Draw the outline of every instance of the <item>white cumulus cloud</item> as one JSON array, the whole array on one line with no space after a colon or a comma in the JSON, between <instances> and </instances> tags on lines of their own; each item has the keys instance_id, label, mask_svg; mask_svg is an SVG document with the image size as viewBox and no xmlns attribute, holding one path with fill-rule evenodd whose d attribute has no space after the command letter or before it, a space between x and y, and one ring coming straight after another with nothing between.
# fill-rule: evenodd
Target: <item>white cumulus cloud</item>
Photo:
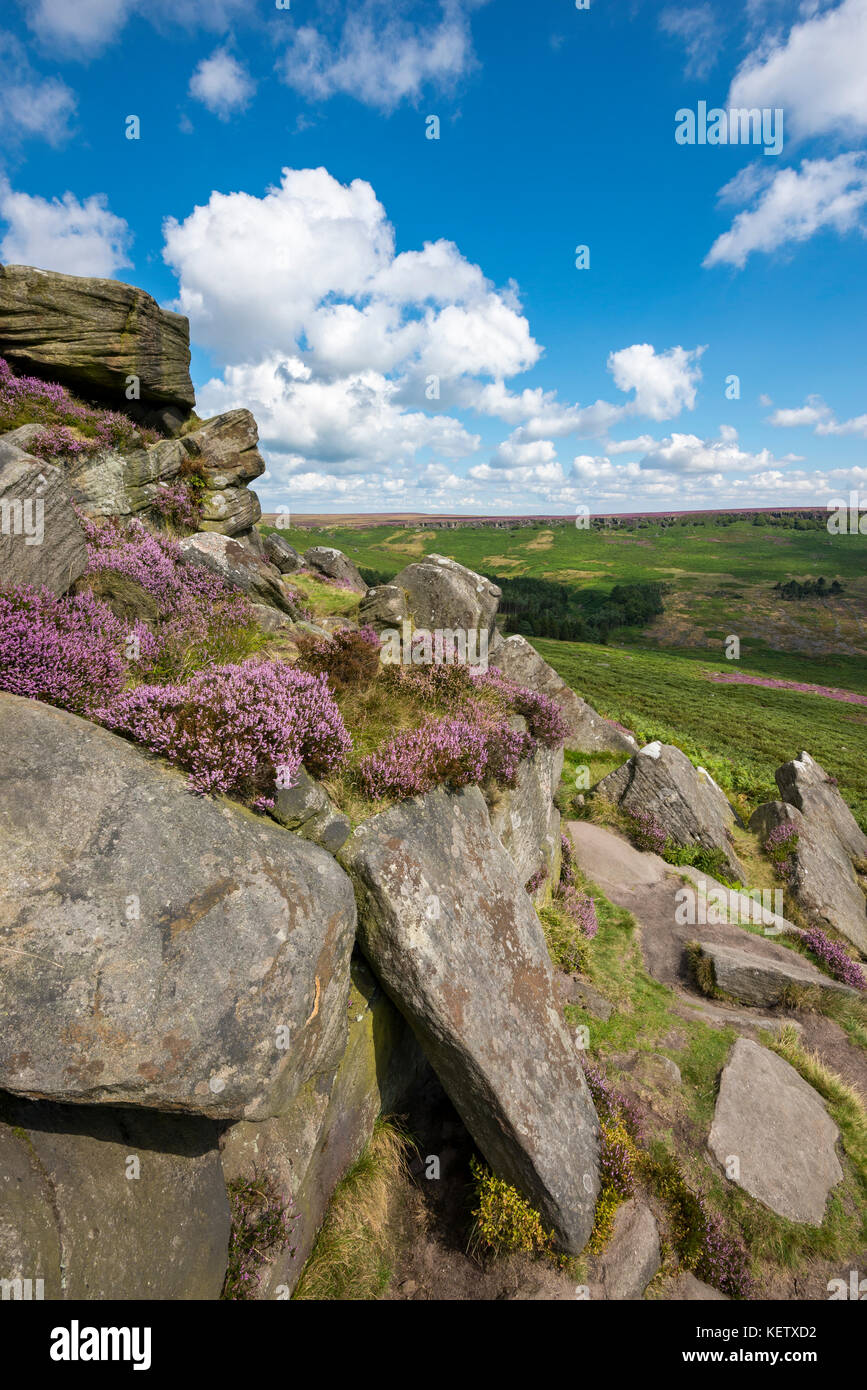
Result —
<instances>
[{"instance_id":1,"label":"white cumulus cloud","mask_svg":"<svg viewBox=\"0 0 867 1390\"><path fill-rule=\"evenodd\" d=\"M782 247L806 241L820 230L829 229L841 234L863 227L863 212L867 199L867 160L861 152L838 155L831 159L803 160L799 169L787 168L739 175L719 192L722 201L732 201L732 192L750 192L754 205L739 212L728 230L717 238L704 260L705 267L728 263L741 269L751 254L758 252L770 253Z\"/></svg>"},{"instance_id":2,"label":"white cumulus cloud","mask_svg":"<svg viewBox=\"0 0 867 1390\"><path fill-rule=\"evenodd\" d=\"M129 250L131 235L127 222L109 211L105 194L95 194L80 201L70 192L51 200L15 191L0 182L0 222L6 223L6 230L0 242L0 259L8 263L20 263L72 274L111 277L117 269L131 265Z\"/></svg>"},{"instance_id":3,"label":"white cumulus cloud","mask_svg":"<svg viewBox=\"0 0 867 1390\"><path fill-rule=\"evenodd\" d=\"M40 138L55 146L63 145L72 135L70 122L76 111L77 100L74 92L57 76L43 76L34 70L20 41L11 33L0 31L0 136L6 145L28 138Z\"/></svg>"},{"instance_id":4,"label":"white cumulus cloud","mask_svg":"<svg viewBox=\"0 0 867 1390\"><path fill-rule=\"evenodd\" d=\"M336 30L330 21L335 12L332 5L321 6L322 22L304 24L295 31L279 65L284 81L309 99L325 100L338 93L349 95L373 107L393 111L403 100L416 101L426 88L449 89L476 66L468 13L485 0L440 0L439 10L426 0L361 0L360 4L348 7Z\"/></svg>"},{"instance_id":5,"label":"white cumulus cloud","mask_svg":"<svg viewBox=\"0 0 867 1390\"><path fill-rule=\"evenodd\" d=\"M218 49L209 57L201 60L193 73L189 86L190 95L203 104L221 119L226 120L234 113L245 110L256 88L249 74L240 62L225 49Z\"/></svg>"},{"instance_id":6,"label":"white cumulus cloud","mask_svg":"<svg viewBox=\"0 0 867 1390\"><path fill-rule=\"evenodd\" d=\"M650 343L634 344L609 355L608 365L620 391L636 393L628 412L660 421L675 417L681 410L694 408L697 386L702 375L698 363L704 347L688 350L680 346L658 353Z\"/></svg>"},{"instance_id":7,"label":"white cumulus cloud","mask_svg":"<svg viewBox=\"0 0 867 1390\"><path fill-rule=\"evenodd\" d=\"M822 135L859 135L867 130L867 0L844 0L833 8L808 7L807 16L780 37L771 34L743 63L731 85L727 102L730 107L783 107L786 125L798 138Z\"/></svg>"}]
</instances>

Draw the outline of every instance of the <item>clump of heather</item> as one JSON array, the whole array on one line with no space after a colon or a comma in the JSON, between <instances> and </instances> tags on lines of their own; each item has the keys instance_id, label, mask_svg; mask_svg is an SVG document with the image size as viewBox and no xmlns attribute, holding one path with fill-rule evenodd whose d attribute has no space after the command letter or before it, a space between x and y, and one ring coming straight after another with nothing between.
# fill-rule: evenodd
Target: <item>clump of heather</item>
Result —
<instances>
[{"instance_id":1,"label":"clump of heather","mask_svg":"<svg viewBox=\"0 0 867 1390\"><path fill-rule=\"evenodd\" d=\"M379 672L380 637L372 627L367 626L357 630L347 627L338 629L330 639L301 632L294 635L300 654L298 664L304 670L326 674L333 689L341 691L367 686Z\"/></svg>"},{"instance_id":2,"label":"clump of heather","mask_svg":"<svg viewBox=\"0 0 867 1390\"><path fill-rule=\"evenodd\" d=\"M566 885L559 888L554 899L573 924L588 939L593 939L597 934L599 927L594 899L586 892L574 885Z\"/></svg>"},{"instance_id":3,"label":"clump of heather","mask_svg":"<svg viewBox=\"0 0 867 1390\"><path fill-rule=\"evenodd\" d=\"M72 460L87 451L87 443L67 425L58 424L49 426L39 431L30 442L29 451L34 455L43 459L56 458Z\"/></svg>"},{"instance_id":4,"label":"clump of heather","mask_svg":"<svg viewBox=\"0 0 867 1390\"><path fill-rule=\"evenodd\" d=\"M794 857L799 838L797 828L792 822L783 822L771 830L764 843L764 849L773 862L775 871L779 877L786 881L792 881L796 867Z\"/></svg>"},{"instance_id":5,"label":"clump of heather","mask_svg":"<svg viewBox=\"0 0 867 1390\"><path fill-rule=\"evenodd\" d=\"M61 599L48 590L21 584L0 592L0 690L52 704L82 715L120 695L133 675L156 654L157 644L148 629L140 623L126 624L116 617L106 603L87 592Z\"/></svg>"},{"instance_id":6,"label":"clump of heather","mask_svg":"<svg viewBox=\"0 0 867 1390\"><path fill-rule=\"evenodd\" d=\"M526 720L530 733L540 742L549 747L560 747L568 736L569 730L561 707L548 696L521 686L509 680L496 668L485 671L471 667L468 674L476 689L494 692L500 697L504 705Z\"/></svg>"},{"instance_id":7,"label":"clump of heather","mask_svg":"<svg viewBox=\"0 0 867 1390\"><path fill-rule=\"evenodd\" d=\"M479 667L458 662L445 661L423 666L385 666L386 678L426 700L434 701L450 712L460 716L468 706L487 705L501 716L520 715L525 719L532 739L551 747L559 747L564 741L568 732L560 707L546 696L520 686L509 680L497 670L483 670Z\"/></svg>"},{"instance_id":8,"label":"clump of heather","mask_svg":"<svg viewBox=\"0 0 867 1390\"><path fill-rule=\"evenodd\" d=\"M327 678L299 671L284 663L251 660L239 665L218 666L196 673L185 684L140 685L94 713L94 717L117 733L122 733L189 772L189 787L199 793L231 793L264 810L272 805L275 782L291 785L303 762L314 775L325 775L342 763L352 743L327 684Z\"/></svg>"},{"instance_id":9,"label":"clump of heather","mask_svg":"<svg viewBox=\"0 0 867 1390\"><path fill-rule=\"evenodd\" d=\"M647 851L662 855L667 843L667 836L665 831L650 812L640 812L634 815L628 814L629 829L630 837L637 848L643 851Z\"/></svg>"},{"instance_id":10,"label":"clump of heather","mask_svg":"<svg viewBox=\"0 0 867 1390\"><path fill-rule=\"evenodd\" d=\"M718 1214L710 1210L702 1197L697 1197L697 1202L703 1222L699 1255L694 1266L695 1273L698 1278L733 1298L746 1298L752 1287L748 1251L736 1237L729 1235L722 1219Z\"/></svg>"},{"instance_id":11,"label":"clump of heather","mask_svg":"<svg viewBox=\"0 0 867 1390\"><path fill-rule=\"evenodd\" d=\"M160 437L157 431L137 427L129 417L119 412L82 404L61 384L15 373L6 360L0 357L0 434L26 423L37 423L46 426L28 447L29 451L45 459L56 457L71 459L81 454L104 448L121 447L134 443L151 443Z\"/></svg>"},{"instance_id":12,"label":"clump of heather","mask_svg":"<svg viewBox=\"0 0 867 1390\"><path fill-rule=\"evenodd\" d=\"M548 869L544 864L532 874L525 884L525 891L532 897L541 887L548 877Z\"/></svg>"},{"instance_id":13,"label":"clump of heather","mask_svg":"<svg viewBox=\"0 0 867 1390\"><path fill-rule=\"evenodd\" d=\"M833 977L845 984L862 991L867 989L867 982L862 967L848 955L840 945L834 942L818 927L812 927L800 935L801 943L822 963Z\"/></svg>"},{"instance_id":14,"label":"clump of heather","mask_svg":"<svg viewBox=\"0 0 867 1390\"><path fill-rule=\"evenodd\" d=\"M575 884L575 861L571 841L565 834L561 834L561 857L560 886L567 887Z\"/></svg>"},{"instance_id":15,"label":"clump of heather","mask_svg":"<svg viewBox=\"0 0 867 1390\"><path fill-rule=\"evenodd\" d=\"M428 717L420 727L398 734L383 747L360 761L359 772L362 788L367 796L373 798L392 796L403 798L424 793L443 783L458 787L490 778L502 785L513 785L520 760L536 744L529 736L510 727L507 720L501 719L479 704L468 704L460 715L452 717Z\"/></svg>"},{"instance_id":16,"label":"clump of heather","mask_svg":"<svg viewBox=\"0 0 867 1390\"><path fill-rule=\"evenodd\" d=\"M600 1253L611 1235L617 1210L621 1203L634 1195L637 1189L637 1173L640 1156L637 1146L641 1133L639 1117L632 1103L610 1083L601 1070L582 1054L581 1058L587 1083L600 1123L600 1147L599 1162L600 1184L593 1229L588 1246L590 1253Z\"/></svg>"},{"instance_id":17,"label":"clump of heather","mask_svg":"<svg viewBox=\"0 0 867 1390\"><path fill-rule=\"evenodd\" d=\"M590 1061L586 1054L582 1054L581 1059L585 1076L599 1119L614 1125L621 1124L636 1142L642 1139L642 1126L639 1113L633 1102L608 1079L600 1067Z\"/></svg>"},{"instance_id":18,"label":"clump of heather","mask_svg":"<svg viewBox=\"0 0 867 1390\"><path fill-rule=\"evenodd\" d=\"M201 499L187 482L181 481L172 484L161 483L151 500L151 506L164 520L177 529L197 530L202 517L203 508Z\"/></svg>"},{"instance_id":19,"label":"clump of heather","mask_svg":"<svg viewBox=\"0 0 867 1390\"><path fill-rule=\"evenodd\" d=\"M292 1208L292 1203L283 1198L268 1177L256 1177L252 1179L234 1179L226 1184L232 1213L232 1222L226 1275L221 1299L242 1301L254 1299L261 1281L261 1271L268 1258L290 1245L299 1216ZM290 1259L295 1257L295 1248L290 1250Z\"/></svg>"},{"instance_id":20,"label":"clump of heather","mask_svg":"<svg viewBox=\"0 0 867 1390\"><path fill-rule=\"evenodd\" d=\"M131 579L158 601L160 614L157 630L157 649L151 665L151 675L161 680L177 680L209 664L227 664L247 657L260 639L253 608L244 594L229 587L220 577L199 566L182 564L179 542L150 533L140 521L96 523L79 513L88 548L88 567L86 576L109 570Z\"/></svg>"}]
</instances>

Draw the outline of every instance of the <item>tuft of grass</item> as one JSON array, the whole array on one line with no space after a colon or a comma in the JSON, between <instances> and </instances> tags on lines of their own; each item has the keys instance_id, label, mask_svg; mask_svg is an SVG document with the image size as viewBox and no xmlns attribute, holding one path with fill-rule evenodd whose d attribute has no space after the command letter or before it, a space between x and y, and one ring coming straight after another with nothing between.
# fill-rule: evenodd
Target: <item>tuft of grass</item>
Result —
<instances>
[{"instance_id":1,"label":"tuft of grass","mask_svg":"<svg viewBox=\"0 0 867 1390\"><path fill-rule=\"evenodd\" d=\"M867 1192L867 1112L859 1092L848 1084L826 1065L815 1051L808 1051L803 1045L795 1028L787 1024L781 1028L779 1034L768 1039L766 1045L794 1067L804 1079L822 1095L840 1131L843 1146L856 1169Z\"/></svg>"},{"instance_id":2,"label":"tuft of grass","mask_svg":"<svg viewBox=\"0 0 867 1390\"><path fill-rule=\"evenodd\" d=\"M393 1119L379 1118L372 1138L362 1154L335 1190L323 1225L293 1295L297 1300L375 1300L386 1290L391 1273L391 1238L389 1218L393 1194L405 1174L407 1153L412 1141Z\"/></svg>"},{"instance_id":3,"label":"tuft of grass","mask_svg":"<svg viewBox=\"0 0 867 1390\"><path fill-rule=\"evenodd\" d=\"M712 960L702 952L700 942L690 941L685 944L685 952L689 968L697 986L701 993L710 998L721 998L723 993L716 985L715 975Z\"/></svg>"},{"instance_id":4,"label":"tuft of grass","mask_svg":"<svg viewBox=\"0 0 867 1390\"><path fill-rule=\"evenodd\" d=\"M542 925L551 961L561 970L567 973L584 970L587 962L589 942L559 904L553 900L544 906L539 908L537 914Z\"/></svg>"}]
</instances>

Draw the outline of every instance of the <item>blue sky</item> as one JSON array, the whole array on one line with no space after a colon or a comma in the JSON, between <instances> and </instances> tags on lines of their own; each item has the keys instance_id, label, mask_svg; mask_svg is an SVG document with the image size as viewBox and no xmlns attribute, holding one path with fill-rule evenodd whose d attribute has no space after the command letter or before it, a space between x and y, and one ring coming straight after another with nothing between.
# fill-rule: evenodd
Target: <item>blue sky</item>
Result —
<instances>
[{"instance_id":1,"label":"blue sky","mask_svg":"<svg viewBox=\"0 0 867 1390\"><path fill-rule=\"evenodd\" d=\"M867 0L656 3L651 0L544 0L534 7L521 0L297 0L59 0L7 0L0 28L0 259L128 280L189 315L200 415L245 404L256 414L269 470L258 486L265 507L297 511L592 512L732 505L818 505L866 488ZM677 143L677 111L696 111L754 107L782 126L782 149L766 154L763 143ZM589 267L576 268L576 247L589 247ZM127 139L128 117L139 117L140 139Z\"/></svg>"}]
</instances>

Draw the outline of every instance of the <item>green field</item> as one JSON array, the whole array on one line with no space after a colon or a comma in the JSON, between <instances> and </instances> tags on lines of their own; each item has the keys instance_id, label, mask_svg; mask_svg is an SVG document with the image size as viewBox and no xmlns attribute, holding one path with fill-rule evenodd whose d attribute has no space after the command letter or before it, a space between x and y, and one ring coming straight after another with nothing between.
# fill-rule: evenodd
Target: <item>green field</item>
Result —
<instances>
[{"instance_id":1,"label":"green field","mask_svg":"<svg viewBox=\"0 0 867 1390\"><path fill-rule=\"evenodd\" d=\"M798 691L711 683L709 672L736 672L867 693L867 536L832 536L825 530L754 526L751 522L715 523L711 519L664 528L650 521L616 533L578 529L573 525L504 529L489 527L448 530L339 526L320 531L294 529L283 533L299 551L320 543L343 549L357 564L389 576L430 552L442 553L488 576L530 575L577 587L609 588L620 582L662 581L666 586L665 613L646 630L621 632L608 646L534 639L536 646L566 680L604 714L634 729L643 739L658 737L677 744L708 768L747 811L760 800L776 797L773 769L805 748L839 779L841 790L867 829L867 707ZM845 591L839 599L782 601L773 589L778 581L821 577L842 582ZM727 661L723 647L730 633L741 639L740 661Z\"/></svg>"}]
</instances>

